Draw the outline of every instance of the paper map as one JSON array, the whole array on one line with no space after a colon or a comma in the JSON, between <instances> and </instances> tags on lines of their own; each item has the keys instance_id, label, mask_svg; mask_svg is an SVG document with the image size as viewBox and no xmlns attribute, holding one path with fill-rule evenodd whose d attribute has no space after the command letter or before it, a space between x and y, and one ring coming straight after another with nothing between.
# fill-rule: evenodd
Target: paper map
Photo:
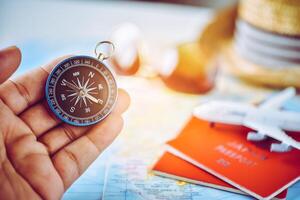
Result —
<instances>
[{"instance_id":1,"label":"paper map","mask_svg":"<svg viewBox=\"0 0 300 200\"><path fill-rule=\"evenodd\" d=\"M140 78L122 78L120 81L122 87L126 88L130 93L132 100L131 106L129 110L125 115L125 127L122 133L108 150L98 158L86 172L68 191L65 195L63 199L83 199L92 200L96 199L109 200L185 200L204 200L208 199L217 200L221 199L240 200L254 199L250 197L187 183L165 178L155 176L148 170L163 151L164 143L168 140L173 138L189 117L193 107L203 100L224 98L245 100L253 102L257 102L263 99L270 92L266 90L255 90L250 87L245 86L243 89L226 84L219 87L219 91L208 96L201 98L191 95L185 95L173 92L163 87L159 80L147 80ZM289 189L288 200L300 200L300 182ZM296 98L287 103L286 109L299 110L300 106L300 101ZM232 88L230 96L226 95L226 91L228 87ZM241 95L242 92L247 95Z\"/></svg>"}]
</instances>

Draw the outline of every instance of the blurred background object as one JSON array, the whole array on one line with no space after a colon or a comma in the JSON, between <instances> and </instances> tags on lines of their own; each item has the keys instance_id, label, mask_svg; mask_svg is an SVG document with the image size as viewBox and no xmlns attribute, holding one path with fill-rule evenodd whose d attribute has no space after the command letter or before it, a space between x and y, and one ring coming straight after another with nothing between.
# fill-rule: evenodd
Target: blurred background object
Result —
<instances>
[{"instance_id":1,"label":"blurred background object","mask_svg":"<svg viewBox=\"0 0 300 200\"><path fill-rule=\"evenodd\" d=\"M201 94L206 92L213 88L216 76L217 66L216 60L209 60L205 55L197 42L189 43L179 44L176 49L176 59L173 67L168 72L160 71L160 75L165 83L167 85L171 88L178 91L189 93ZM211 61L211 63L208 62Z\"/></svg>"},{"instance_id":2,"label":"blurred background object","mask_svg":"<svg viewBox=\"0 0 300 200\"><path fill-rule=\"evenodd\" d=\"M145 75L150 78L156 72L162 79L167 86L177 91L189 93L201 94L206 92L213 88L216 77L217 67L217 61L218 55L224 42L233 36L234 28L234 21L236 17L236 6L235 5L218 10L206 27L203 32L198 33L198 38L193 41L184 41L178 44L165 47L158 44L153 45L142 39L140 28L131 23L126 23L119 26L112 34L112 40L118 49L113 59L113 64L117 72L121 75L134 75L143 67L148 67L148 71L151 75Z\"/></svg>"},{"instance_id":3,"label":"blurred background object","mask_svg":"<svg viewBox=\"0 0 300 200\"><path fill-rule=\"evenodd\" d=\"M224 67L227 72L249 82L273 88L282 88L292 86L300 88L300 80L298 79L300 72L300 2L296 0L280 0L276 1L268 0L241 0L236 7L236 1L206 1L196 0L186 1L166 0L165 2L179 4L187 4L199 6L207 6L215 9L215 15L211 19L207 26L199 34L198 43L194 40L179 41L175 46L162 47L167 51L161 50L162 46L149 50L149 45L142 44L150 51L159 52L160 56L152 52L151 56L156 55L155 58L145 58L144 53L133 49L128 52L136 52L136 57L130 70L131 74L135 74L141 65L155 67L158 74L169 88L182 92L200 94L208 91L213 88L215 81L217 68ZM116 65L116 70L120 69L120 65ZM218 61L219 55L223 58ZM220 53L224 46L224 51ZM151 63L144 62L150 60Z\"/></svg>"},{"instance_id":4,"label":"blurred background object","mask_svg":"<svg viewBox=\"0 0 300 200\"><path fill-rule=\"evenodd\" d=\"M234 21L236 17L236 6L235 5L228 6L224 9L218 10L201 34L200 33L197 41L190 43L180 44L177 46L178 56L177 64L173 71L169 74L160 73L165 83L172 88L179 91L191 93L204 93L212 89L215 84L218 65L218 57L224 42L233 36L234 28Z\"/></svg>"},{"instance_id":5,"label":"blurred background object","mask_svg":"<svg viewBox=\"0 0 300 200\"><path fill-rule=\"evenodd\" d=\"M236 29L233 42L228 45L229 47L225 49L224 64L230 72L243 79L253 83L271 87L281 88L291 86L300 88L300 81L299 77L300 73L300 1L296 0L279 0L275 1L269 0L243 0L239 2L238 13L238 17L236 21Z\"/></svg>"},{"instance_id":6,"label":"blurred background object","mask_svg":"<svg viewBox=\"0 0 300 200\"><path fill-rule=\"evenodd\" d=\"M123 75L132 75L136 73L140 67L141 64L140 59L139 50L140 52L141 38L141 32L139 28L134 24L130 23L125 23L123 24L122 24L113 32L110 40L112 41L117 48L116 49L112 59L112 62L115 67L115 70L118 74Z\"/></svg>"},{"instance_id":7,"label":"blurred background object","mask_svg":"<svg viewBox=\"0 0 300 200\"><path fill-rule=\"evenodd\" d=\"M217 9L225 7L231 4L235 4L238 0L135 0L137 1L160 2L177 4L186 5L191 5L201 7L207 7Z\"/></svg>"}]
</instances>

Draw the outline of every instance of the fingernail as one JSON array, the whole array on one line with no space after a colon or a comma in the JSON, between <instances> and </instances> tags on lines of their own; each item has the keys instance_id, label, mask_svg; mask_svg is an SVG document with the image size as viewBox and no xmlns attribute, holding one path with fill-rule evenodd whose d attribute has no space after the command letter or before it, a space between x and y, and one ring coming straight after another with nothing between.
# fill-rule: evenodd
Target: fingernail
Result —
<instances>
[{"instance_id":1,"label":"fingernail","mask_svg":"<svg viewBox=\"0 0 300 200\"><path fill-rule=\"evenodd\" d=\"M13 45L14 46L11 46L4 48L0 50L0 51L4 52L2 51L9 51L19 49L17 46Z\"/></svg>"},{"instance_id":2,"label":"fingernail","mask_svg":"<svg viewBox=\"0 0 300 200\"><path fill-rule=\"evenodd\" d=\"M0 51L0 83L4 82L8 78L9 78L12 73L17 69L20 64L21 60L21 52L19 48L15 46L9 46L11 47L7 47L1 50Z\"/></svg>"},{"instance_id":3,"label":"fingernail","mask_svg":"<svg viewBox=\"0 0 300 200\"><path fill-rule=\"evenodd\" d=\"M13 45L15 46L11 46L1 49L0 50L0 59L2 60L7 58L8 57L12 56L18 59L15 60L18 60L20 62L21 57L21 53L20 49L17 46Z\"/></svg>"},{"instance_id":4,"label":"fingernail","mask_svg":"<svg viewBox=\"0 0 300 200\"><path fill-rule=\"evenodd\" d=\"M10 46L0 50L0 58L2 61L7 59L8 57L12 58L19 63L21 60L21 52L19 48L17 46L13 45L14 46Z\"/></svg>"},{"instance_id":5,"label":"fingernail","mask_svg":"<svg viewBox=\"0 0 300 200\"><path fill-rule=\"evenodd\" d=\"M15 46L10 46L3 49L0 49L0 53L3 55L11 54L11 53L15 54L17 50L19 53L20 51L20 50L17 46L13 45Z\"/></svg>"}]
</instances>

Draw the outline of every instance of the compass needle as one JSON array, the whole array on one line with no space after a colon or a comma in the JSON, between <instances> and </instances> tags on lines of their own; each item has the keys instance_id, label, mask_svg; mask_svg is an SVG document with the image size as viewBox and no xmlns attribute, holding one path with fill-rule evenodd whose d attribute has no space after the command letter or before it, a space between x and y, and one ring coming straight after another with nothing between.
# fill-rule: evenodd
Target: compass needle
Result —
<instances>
[{"instance_id":1,"label":"compass needle","mask_svg":"<svg viewBox=\"0 0 300 200\"><path fill-rule=\"evenodd\" d=\"M86 97L95 103L100 104L104 103L103 102L103 100L99 99L96 98L89 94L86 94Z\"/></svg>"}]
</instances>

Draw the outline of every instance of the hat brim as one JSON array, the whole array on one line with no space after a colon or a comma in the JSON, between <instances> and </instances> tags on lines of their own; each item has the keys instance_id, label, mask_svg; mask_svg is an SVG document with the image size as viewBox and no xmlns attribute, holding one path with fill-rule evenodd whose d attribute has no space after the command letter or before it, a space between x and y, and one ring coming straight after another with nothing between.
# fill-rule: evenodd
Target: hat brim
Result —
<instances>
[{"instance_id":1,"label":"hat brim","mask_svg":"<svg viewBox=\"0 0 300 200\"><path fill-rule=\"evenodd\" d=\"M263 85L271 87L280 88L292 86L295 87L300 88L300 66L282 66L281 68L271 69L268 67L255 64L248 61L244 59L240 56L238 54L233 46L232 42L228 42L230 43L226 44L222 52L222 64L224 65L225 69L229 71L236 76L242 79L256 84Z\"/></svg>"}]
</instances>

